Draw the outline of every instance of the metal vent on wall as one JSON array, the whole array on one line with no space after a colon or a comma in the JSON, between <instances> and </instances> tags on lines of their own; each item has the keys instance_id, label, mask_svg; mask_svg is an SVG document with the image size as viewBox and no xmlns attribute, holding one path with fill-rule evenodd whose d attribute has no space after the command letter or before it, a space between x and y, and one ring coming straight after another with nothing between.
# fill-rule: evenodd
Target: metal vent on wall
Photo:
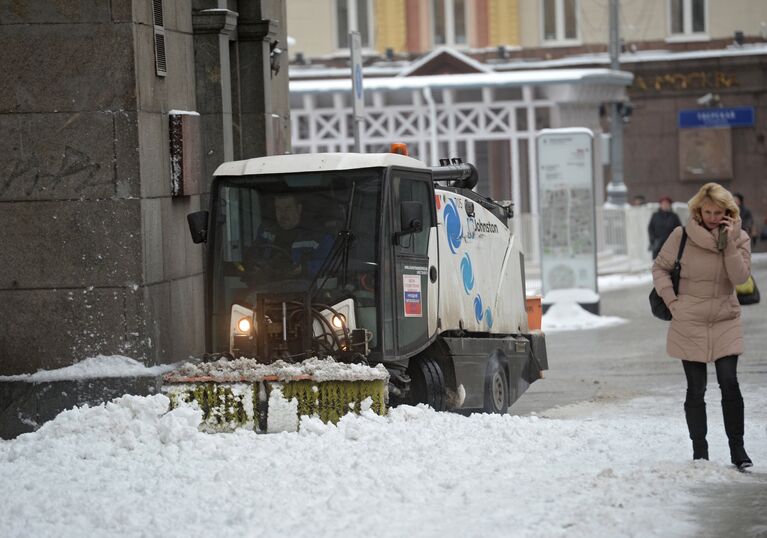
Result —
<instances>
[{"instance_id":1,"label":"metal vent on wall","mask_svg":"<svg viewBox=\"0 0 767 538\"><path fill-rule=\"evenodd\" d=\"M157 76L166 76L167 72L164 23L163 18L163 0L153 0L153 14L154 36L155 61L156 69Z\"/></svg>"}]
</instances>

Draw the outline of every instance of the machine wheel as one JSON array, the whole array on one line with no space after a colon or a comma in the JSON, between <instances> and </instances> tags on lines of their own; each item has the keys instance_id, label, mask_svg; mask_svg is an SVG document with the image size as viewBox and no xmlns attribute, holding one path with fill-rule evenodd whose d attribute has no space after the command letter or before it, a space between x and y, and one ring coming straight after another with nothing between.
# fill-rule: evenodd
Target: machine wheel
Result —
<instances>
[{"instance_id":1,"label":"machine wheel","mask_svg":"<svg viewBox=\"0 0 767 538\"><path fill-rule=\"evenodd\" d=\"M484 412L491 413L503 414L507 413L509 405L509 390L507 376L504 369L500 364L497 358L493 357L488 363L485 381L484 398Z\"/></svg>"},{"instance_id":2,"label":"machine wheel","mask_svg":"<svg viewBox=\"0 0 767 538\"><path fill-rule=\"evenodd\" d=\"M429 405L437 411L441 411L445 410L446 400L446 392L444 375L440 366L436 361L428 357L420 357L411 361L408 369L408 373L411 378L411 396L410 400L412 404L425 403Z\"/></svg>"}]
</instances>

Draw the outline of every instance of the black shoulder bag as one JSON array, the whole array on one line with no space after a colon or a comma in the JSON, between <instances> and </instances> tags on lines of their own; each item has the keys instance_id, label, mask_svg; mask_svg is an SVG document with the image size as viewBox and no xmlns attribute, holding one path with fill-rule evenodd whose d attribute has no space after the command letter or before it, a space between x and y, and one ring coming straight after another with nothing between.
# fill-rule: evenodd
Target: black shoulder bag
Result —
<instances>
[{"instance_id":1,"label":"black shoulder bag","mask_svg":"<svg viewBox=\"0 0 767 538\"><path fill-rule=\"evenodd\" d=\"M649 296L649 300L652 312L655 317L667 321L672 320L672 315L668 307L653 287ZM680 261L683 253L687 237L686 230L684 227L682 236L674 266L671 272L671 277L674 293L678 295L681 269L681 265Z\"/></svg>"}]
</instances>

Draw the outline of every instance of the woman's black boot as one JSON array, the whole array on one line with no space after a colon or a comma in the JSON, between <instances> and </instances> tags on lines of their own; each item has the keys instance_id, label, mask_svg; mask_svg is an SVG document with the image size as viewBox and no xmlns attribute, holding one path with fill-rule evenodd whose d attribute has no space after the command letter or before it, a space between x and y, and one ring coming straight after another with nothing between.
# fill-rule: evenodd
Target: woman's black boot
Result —
<instances>
[{"instance_id":1,"label":"woman's black boot","mask_svg":"<svg viewBox=\"0 0 767 538\"><path fill-rule=\"evenodd\" d=\"M693 440L693 460L700 460L698 459L709 460L708 449L708 442L704 439L702 440Z\"/></svg>"},{"instance_id":2,"label":"woman's black boot","mask_svg":"<svg viewBox=\"0 0 767 538\"><path fill-rule=\"evenodd\" d=\"M708 444L706 440L707 428L707 422L705 402L695 403L688 403L686 402L684 406L686 419L690 436L693 446L693 460L703 459L708 460Z\"/></svg>"},{"instance_id":3,"label":"woman's black boot","mask_svg":"<svg viewBox=\"0 0 767 538\"><path fill-rule=\"evenodd\" d=\"M746 452L741 441L741 445L736 445L730 444L731 461L737 468L742 470L753 466L753 464Z\"/></svg>"},{"instance_id":4,"label":"woman's black boot","mask_svg":"<svg viewBox=\"0 0 767 538\"><path fill-rule=\"evenodd\" d=\"M722 406L725 430L728 437L731 456L731 462L739 469L743 469L754 466L744 448L743 438L744 432L744 408L742 398L732 398L734 399L722 400Z\"/></svg>"}]
</instances>

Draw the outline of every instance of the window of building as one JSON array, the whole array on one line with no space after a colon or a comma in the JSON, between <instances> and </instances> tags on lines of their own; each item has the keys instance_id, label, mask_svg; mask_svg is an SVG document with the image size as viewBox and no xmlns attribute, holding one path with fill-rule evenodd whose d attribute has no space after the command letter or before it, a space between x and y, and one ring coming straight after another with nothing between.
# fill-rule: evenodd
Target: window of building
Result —
<instances>
[{"instance_id":1,"label":"window of building","mask_svg":"<svg viewBox=\"0 0 767 538\"><path fill-rule=\"evenodd\" d=\"M167 64L165 40L163 4L163 0L153 0L153 21L154 39L155 61L156 72L157 76L163 77L167 75Z\"/></svg>"},{"instance_id":2,"label":"window of building","mask_svg":"<svg viewBox=\"0 0 767 538\"><path fill-rule=\"evenodd\" d=\"M578 40L578 18L577 14L578 6L578 0L544 0L541 2L542 10L543 32L543 41L547 43L570 42Z\"/></svg>"},{"instance_id":3,"label":"window of building","mask_svg":"<svg viewBox=\"0 0 767 538\"><path fill-rule=\"evenodd\" d=\"M467 12L468 2L465 0L432 0L433 41L435 45L464 45L468 44L467 20Z\"/></svg>"},{"instance_id":4,"label":"window of building","mask_svg":"<svg viewBox=\"0 0 767 538\"><path fill-rule=\"evenodd\" d=\"M670 32L672 36L681 35L706 34L706 0L669 0L670 18Z\"/></svg>"},{"instance_id":5,"label":"window of building","mask_svg":"<svg viewBox=\"0 0 767 538\"><path fill-rule=\"evenodd\" d=\"M349 47L348 37L349 31L357 31L360 33L362 46L365 48L373 48L373 0L336 0L337 42L338 49L344 49Z\"/></svg>"}]
</instances>

